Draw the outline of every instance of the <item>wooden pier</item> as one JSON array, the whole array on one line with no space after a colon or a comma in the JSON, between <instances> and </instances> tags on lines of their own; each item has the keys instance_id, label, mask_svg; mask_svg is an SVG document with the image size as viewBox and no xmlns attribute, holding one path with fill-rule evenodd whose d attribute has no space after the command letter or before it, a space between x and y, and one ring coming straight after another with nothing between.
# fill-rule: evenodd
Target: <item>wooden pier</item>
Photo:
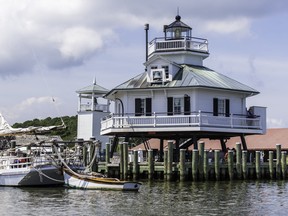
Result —
<instances>
[{"instance_id":1,"label":"wooden pier","mask_svg":"<svg viewBox=\"0 0 288 216\"><path fill-rule=\"evenodd\" d=\"M138 152L136 149L133 153L132 162L128 162L128 143L122 142L124 143L119 144L120 154L118 163L112 163L109 156L110 150L110 144L106 144L106 162L98 162L96 171L104 173L111 177L117 177L123 179L163 179L169 181L200 181L215 180L258 179L287 179L287 172L286 151L281 151L281 145L276 143L276 158L273 157L274 153L273 151L269 151L269 157L268 161L261 160L260 151L256 151L253 162L248 162L248 155L246 150L241 150L241 143L236 143L236 151L228 150L226 160L220 157L220 150L214 150L213 161L208 156L209 152L205 148L205 142L198 142L198 149L194 149L190 158L187 159L186 150L182 149L180 151L179 161L173 161L173 141L168 141L168 148L164 150L164 161L158 162L154 160L153 150L148 150L148 156L145 162L138 162Z\"/></svg>"}]
</instances>

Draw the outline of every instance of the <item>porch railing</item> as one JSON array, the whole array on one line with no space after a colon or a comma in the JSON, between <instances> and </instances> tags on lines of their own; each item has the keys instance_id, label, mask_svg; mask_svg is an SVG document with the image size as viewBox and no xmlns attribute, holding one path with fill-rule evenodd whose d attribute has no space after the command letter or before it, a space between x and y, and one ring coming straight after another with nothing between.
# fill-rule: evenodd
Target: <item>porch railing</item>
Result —
<instances>
[{"instance_id":1,"label":"porch railing","mask_svg":"<svg viewBox=\"0 0 288 216\"><path fill-rule=\"evenodd\" d=\"M255 129L262 129L261 124L261 118L258 116L254 117L250 117L242 115L232 115L232 113L229 117L223 116L215 116L210 113L199 112L197 113L193 113L189 115L164 115L154 113L150 116L138 116L126 115L122 116L112 115L108 116L101 121L101 131L111 128L141 128L170 127L188 127L186 126L195 127L217 127L222 128Z\"/></svg>"}]
</instances>

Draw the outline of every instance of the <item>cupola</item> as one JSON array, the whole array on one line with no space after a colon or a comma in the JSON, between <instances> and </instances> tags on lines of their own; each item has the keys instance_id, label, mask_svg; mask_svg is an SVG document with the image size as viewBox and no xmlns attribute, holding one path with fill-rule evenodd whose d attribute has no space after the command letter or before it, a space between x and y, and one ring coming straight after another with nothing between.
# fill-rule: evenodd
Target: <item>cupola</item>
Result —
<instances>
[{"instance_id":1,"label":"cupola","mask_svg":"<svg viewBox=\"0 0 288 216\"><path fill-rule=\"evenodd\" d=\"M165 35L165 40L173 39L190 38L192 35L192 28L181 21L181 17L182 16L178 15L175 17L175 21L169 25L164 25L164 28L163 28Z\"/></svg>"}]
</instances>

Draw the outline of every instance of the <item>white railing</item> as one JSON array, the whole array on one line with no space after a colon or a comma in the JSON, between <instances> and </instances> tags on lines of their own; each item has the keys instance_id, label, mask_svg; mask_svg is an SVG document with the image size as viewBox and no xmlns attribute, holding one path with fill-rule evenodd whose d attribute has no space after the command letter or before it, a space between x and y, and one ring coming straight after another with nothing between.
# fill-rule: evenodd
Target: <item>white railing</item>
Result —
<instances>
[{"instance_id":1,"label":"white railing","mask_svg":"<svg viewBox=\"0 0 288 216\"><path fill-rule=\"evenodd\" d=\"M170 51L182 49L185 50L198 51L202 52L207 53L209 52L208 47L208 41L205 39L197 38L191 37L193 38L185 38L187 37L177 40L166 40L163 38L155 38L154 40L149 43L148 50L148 55L149 55L156 51Z\"/></svg>"},{"instance_id":2,"label":"white railing","mask_svg":"<svg viewBox=\"0 0 288 216\"><path fill-rule=\"evenodd\" d=\"M121 116L116 116L112 115L106 118L101 121L101 131L111 128L140 128L170 127L218 127L227 128L250 129L261 129L261 122L260 117L249 118L245 116L235 115L230 115L229 117L221 116L214 116L210 113L206 113L198 112L198 113L187 115L158 115L154 113L152 116L133 116L129 115Z\"/></svg>"},{"instance_id":3,"label":"white railing","mask_svg":"<svg viewBox=\"0 0 288 216\"><path fill-rule=\"evenodd\" d=\"M93 106L91 105L93 104L81 104L80 107L80 111L93 111L97 110L98 111L109 112L109 106L106 104L97 104Z\"/></svg>"}]
</instances>

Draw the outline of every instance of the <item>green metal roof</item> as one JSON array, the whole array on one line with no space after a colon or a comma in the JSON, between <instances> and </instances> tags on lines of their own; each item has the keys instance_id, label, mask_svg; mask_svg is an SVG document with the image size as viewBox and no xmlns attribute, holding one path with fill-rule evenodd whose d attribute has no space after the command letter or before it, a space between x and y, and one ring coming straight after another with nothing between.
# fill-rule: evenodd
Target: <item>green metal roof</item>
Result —
<instances>
[{"instance_id":1,"label":"green metal roof","mask_svg":"<svg viewBox=\"0 0 288 216\"><path fill-rule=\"evenodd\" d=\"M76 93L83 94L88 94L94 92L92 93L101 94L105 94L109 92L109 90L96 84L97 83L93 83L93 84L80 89L76 91Z\"/></svg>"},{"instance_id":2,"label":"green metal roof","mask_svg":"<svg viewBox=\"0 0 288 216\"><path fill-rule=\"evenodd\" d=\"M222 74L205 67L201 66L189 65L181 65L181 68L174 77L172 81L162 84L153 84L147 82L146 72L143 73L121 84L109 92L120 90L144 89L163 88L171 88L194 87L212 88L219 89L223 89L227 90L245 92L249 94L258 94L258 91L248 86L237 81Z\"/></svg>"}]
</instances>

